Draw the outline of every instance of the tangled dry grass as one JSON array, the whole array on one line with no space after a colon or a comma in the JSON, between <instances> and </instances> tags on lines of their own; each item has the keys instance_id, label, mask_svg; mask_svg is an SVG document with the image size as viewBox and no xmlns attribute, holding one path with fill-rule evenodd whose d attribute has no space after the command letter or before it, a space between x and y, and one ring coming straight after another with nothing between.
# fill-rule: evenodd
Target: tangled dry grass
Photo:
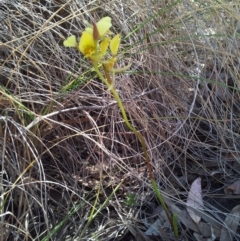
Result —
<instances>
[{"instance_id":1,"label":"tangled dry grass","mask_svg":"<svg viewBox=\"0 0 240 241\"><path fill-rule=\"evenodd\" d=\"M131 121L146 139L156 179L170 210L175 204L183 210L191 183L200 175L203 183L204 210L220 227L224 225L224 217L240 202L222 192L224 188L239 178L240 169L239 160L240 76L239 67L240 29L239 1L217 2L213 0L203 1L153 1L149 0L113 1L19 0L1 0L0 5L0 97L1 191L0 240L204 240L208 238L204 232L187 226L179 220L180 239L175 239L171 230L163 226L159 227L160 235L149 236L144 233L161 214L160 208L153 194L141 148L135 136L126 128L116 104L106 88L89 68L89 64L74 50L64 48L62 44L64 39L71 34L79 35L85 26L83 20L91 22L105 16L110 16L116 29L122 36L122 57L119 64L123 66L132 61L131 71L117 75L116 88L123 101ZM98 188L101 190L97 205L98 209L122 181L121 187L91 223L86 227ZM133 194L136 204L131 206L126 205L128 194ZM227 227L232 239L239 240L239 230L234 231ZM76 211L72 211L78 205Z\"/></svg>"}]
</instances>

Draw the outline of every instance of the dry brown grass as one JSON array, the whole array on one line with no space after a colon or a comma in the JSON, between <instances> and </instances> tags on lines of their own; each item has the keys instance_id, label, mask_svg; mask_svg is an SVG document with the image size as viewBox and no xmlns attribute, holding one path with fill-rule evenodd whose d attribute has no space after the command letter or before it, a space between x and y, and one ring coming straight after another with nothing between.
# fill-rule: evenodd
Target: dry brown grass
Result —
<instances>
[{"instance_id":1,"label":"dry brown grass","mask_svg":"<svg viewBox=\"0 0 240 241\"><path fill-rule=\"evenodd\" d=\"M116 88L123 101L130 119L134 125L145 137L159 187L171 209L170 197L173 202L183 209L191 183L198 176L202 177L205 208L221 226L224 222L218 215L225 215L233 208L227 205L227 211L213 203L215 199L220 206L226 197L223 193L217 201L216 194L221 194L223 189L239 177L239 118L240 114L239 91L239 57L240 37L239 2L218 3L208 0L201 4L183 0L173 5L174 1L133 0L129 1L73 1L57 0L27 1L1 0L0 5L0 129L1 191L0 240L42 240L64 219L75 204L81 203L80 209L66 221L50 240L77 240L88 219L98 186L102 185L98 208L123 179L123 184L108 204L90 225L80 240L155 240L142 234L156 218L151 215L159 205L153 195L140 145L136 138L126 127L116 104L105 87L89 68L89 64L78 52L62 47L63 40L71 34L79 35L84 28L83 20L93 21L107 15L112 17L114 28L123 36L122 49L123 58L118 63L123 66L132 61L131 71L117 75ZM179 222L179 230L183 240L194 240L193 231ZM128 193L135 194L137 205L129 208L124 202ZM174 240L172 231L166 228L156 240ZM81 76L71 90L62 92L66 85ZM239 240L239 232L234 232L235 237Z\"/></svg>"}]
</instances>

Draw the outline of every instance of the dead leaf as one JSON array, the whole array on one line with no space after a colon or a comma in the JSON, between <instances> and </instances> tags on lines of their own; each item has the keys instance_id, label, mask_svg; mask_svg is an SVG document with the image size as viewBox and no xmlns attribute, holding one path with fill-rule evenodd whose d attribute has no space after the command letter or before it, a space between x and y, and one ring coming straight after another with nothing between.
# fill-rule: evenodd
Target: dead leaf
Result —
<instances>
[{"instance_id":1,"label":"dead leaf","mask_svg":"<svg viewBox=\"0 0 240 241\"><path fill-rule=\"evenodd\" d=\"M201 217L204 221L210 225L211 225L217 229L220 235L220 230L222 226L218 221L207 212L206 212L202 210L198 210L191 207L188 208L192 210L193 210L197 216ZM198 225L199 227L199 224Z\"/></svg>"},{"instance_id":2,"label":"dead leaf","mask_svg":"<svg viewBox=\"0 0 240 241\"><path fill-rule=\"evenodd\" d=\"M205 238L201 235L197 233L193 233L193 234L197 241L208 241L207 238Z\"/></svg>"},{"instance_id":3,"label":"dead leaf","mask_svg":"<svg viewBox=\"0 0 240 241\"><path fill-rule=\"evenodd\" d=\"M240 194L240 180L237 180L237 181L231 184L231 185L224 189L224 192L227 194L233 194L237 195Z\"/></svg>"},{"instance_id":4,"label":"dead leaf","mask_svg":"<svg viewBox=\"0 0 240 241\"><path fill-rule=\"evenodd\" d=\"M218 228L213 226L209 223L199 222L198 225L200 232L204 237L211 237L213 241L214 239L215 241L215 239L220 237L220 229L222 228Z\"/></svg>"},{"instance_id":5,"label":"dead leaf","mask_svg":"<svg viewBox=\"0 0 240 241\"><path fill-rule=\"evenodd\" d=\"M145 235L149 236L152 235L159 236L160 234L159 229L162 225L162 223L160 219L157 219L148 229L145 233Z\"/></svg>"},{"instance_id":6,"label":"dead leaf","mask_svg":"<svg viewBox=\"0 0 240 241\"><path fill-rule=\"evenodd\" d=\"M186 209L183 210L176 206L169 198L165 196L164 199L169 209L172 213L176 213L177 215L177 219L187 227L195 232L200 232L198 226L190 217ZM167 219L168 220L166 216L165 219Z\"/></svg>"},{"instance_id":7,"label":"dead leaf","mask_svg":"<svg viewBox=\"0 0 240 241\"><path fill-rule=\"evenodd\" d=\"M190 218L186 210L181 210L181 212L177 213L177 217L179 221L183 223L186 227L189 227L187 228L196 232L200 232L198 227L196 223Z\"/></svg>"},{"instance_id":8,"label":"dead leaf","mask_svg":"<svg viewBox=\"0 0 240 241\"><path fill-rule=\"evenodd\" d=\"M240 218L240 205L238 205L232 209L231 213L228 214L224 221L224 225L221 230L220 239L220 241L232 241L233 239L233 237L237 230L239 224Z\"/></svg>"},{"instance_id":9,"label":"dead leaf","mask_svg":"<svg viewBox=\"0 0 240 241\"><path fill-rule=\"evenodd\" d=\"M188 212L193 221L198 224L201 218L197 215L196 215L195 211L192 208L196 209L202 209L203 207L202 191L201 186L201 178L199 177L192 183L188 196L186 204L187 205L187 209ZM188 207L192 207L190 210L190 208L189 208Z\"/></svg>"}]
</instances>

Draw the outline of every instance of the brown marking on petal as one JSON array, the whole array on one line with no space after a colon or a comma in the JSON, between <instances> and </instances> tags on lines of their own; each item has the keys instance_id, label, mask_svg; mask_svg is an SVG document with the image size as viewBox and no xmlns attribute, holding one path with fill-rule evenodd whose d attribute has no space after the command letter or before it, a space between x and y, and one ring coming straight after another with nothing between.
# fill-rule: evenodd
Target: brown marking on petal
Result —
<instances>
[{"instance_id":1,"label":"brown marking on petal","mask_svg":"<svg viewBox=\"0 0 240 241\"><path fill-rule=\"evenodd\" d=\"M99 33L97 28L96 23L93 23L93 38L96 42L99 38Z\"/></svg>"}]
</instances>

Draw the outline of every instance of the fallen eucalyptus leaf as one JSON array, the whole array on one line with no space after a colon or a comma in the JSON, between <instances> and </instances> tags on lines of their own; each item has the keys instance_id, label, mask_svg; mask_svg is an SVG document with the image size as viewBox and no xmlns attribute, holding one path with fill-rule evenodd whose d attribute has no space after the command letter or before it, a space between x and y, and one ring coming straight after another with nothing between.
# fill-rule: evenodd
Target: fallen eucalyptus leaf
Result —
<instances>
[{"instance_id":1,"label":"fallen eucalyptus leaf","mask_svg":"<svg viewBox=\"0 0 240 241\"><path fill-rule=\"evenodd\" d=\"M198 224L201 218L195 213L194 209L202 209L203 207L202 191L201 186L201 178L199 177L192 183L188 196L186 204L187 206L187 210L190 216L194 222ZM193 208L188 208L191 207Z\"/></svg>"},{"instance_id":2,"label":"fallen eucalyptus leaf","mask_svg":"<svg viewBox=\"0 0 240 241\"><path fill-rule=\"evenodd\" d=\"M199 221L198 225L200 232L204 237L212 237L214 241L215 239L220 237L220 233L221 229L217 227L215 227L208 223L200 222Z\"/></svg>"},{"instance_id":3,"label":"fallen eucalyptus leaf","mask_svg":"<svg viewBox=\"0 0 240 241\"><path fill-rule=\"evenodd\" d=\"M224 190L225 193L228 194L236 194L234 195L240 194L240 180L238 180L236 181L226 188Z\"/></svg>"},{"instance_id":4,"label":"fallen eucalyptus leaf","mask_svg":"<svg viewBox=\"0 0 240 241\"><path fill-rule=\"evenodd\" d=\"M176 213L177 217L177 219L187 227L195 232L199 233L200 232L198 226L190 217L186 209L183 210L178 207L168 198L164 197L164 200L167 204L169 209L172 213Z\"/></svg>"},{"instance_id":5,"label":"fallen eucalyptus leaf","mask_svg":"<svg viewBox=\"0 0 240 241\"><path fill-rule=\"evenodd\" d=\"M194 210L194 211L196 214L197 215L203 219L204 221L210 225L211 225L219 230L221 229L222 225L219 221L215 220L217 219L215 218L208 213L203 211L204 210L198 210L191 207L188 208L193 210Z\"/></svg>"},{"instance_id":6,"label":"fallen eucalyptus leaf","mask_svg":"<svg viewBox=\"0 0 240 241\"><path fill-rule=\"evenodd\" d=\"M231 213L228 214L224 221L224 225L221 230L220 239L220 241L231 241L233 240L234 232L235 234L238 227L240 219L240 205L237 205L232 209Z\"/></svg>"},{"instance_id":7,"label":"fallen eucalyptus leaf","mask_svg":"<svg viewBox=\"0 0 240 241\"><path fill-rule=\"evenodd\" d=\"M208 238L204 237L201 235L197 233L193 233L193 234L197 241L208 241Z\"/></svg>"}]
</instances>

